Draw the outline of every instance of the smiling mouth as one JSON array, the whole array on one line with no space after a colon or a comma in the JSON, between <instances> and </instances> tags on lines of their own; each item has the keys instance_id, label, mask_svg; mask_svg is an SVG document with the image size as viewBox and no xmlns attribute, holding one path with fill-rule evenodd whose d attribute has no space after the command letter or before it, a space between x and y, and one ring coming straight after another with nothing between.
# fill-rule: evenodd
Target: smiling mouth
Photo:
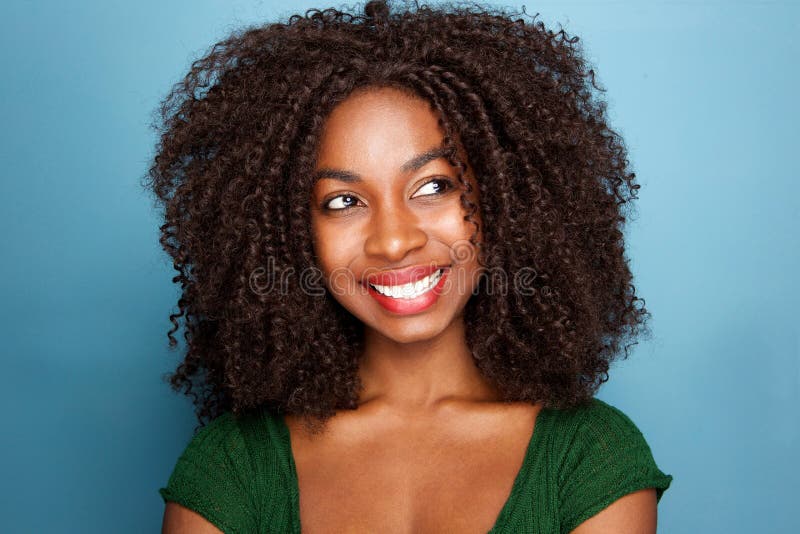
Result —
<instances>
[{"instance_id":1,"label":"smiling mouth","mask_svg":"<svg viewBox=\"0 0 800 534\"><path fill-rule=\"evenodd\" d=\"M411 300L419 297L431 291L437 284L443 275L446 268L441 268L433 273L415 282L391 286L387 286L369 283L369 286L382 295L392 298L402 300Z\"/></svg>"}]
</instances>

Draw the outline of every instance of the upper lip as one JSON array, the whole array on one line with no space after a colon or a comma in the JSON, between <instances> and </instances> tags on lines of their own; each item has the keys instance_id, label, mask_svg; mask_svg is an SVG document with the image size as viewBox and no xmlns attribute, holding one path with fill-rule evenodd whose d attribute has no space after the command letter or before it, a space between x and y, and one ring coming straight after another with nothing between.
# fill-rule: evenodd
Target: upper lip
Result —
<instances>
[{"instance_id":1,"label":"upper lip","mask_svg":"<svg viewBox=\"0 0 800 534\"><path fill-rule=\"evenodd\" d=\"M401 285L420 280L434 273L438 270L447 266L432 264L422 264L420 265L415 265L400 269L388 271L382 271L371 274L366 278L366 282L373 285L390 286Z\"/></svg>"}]
</instances>

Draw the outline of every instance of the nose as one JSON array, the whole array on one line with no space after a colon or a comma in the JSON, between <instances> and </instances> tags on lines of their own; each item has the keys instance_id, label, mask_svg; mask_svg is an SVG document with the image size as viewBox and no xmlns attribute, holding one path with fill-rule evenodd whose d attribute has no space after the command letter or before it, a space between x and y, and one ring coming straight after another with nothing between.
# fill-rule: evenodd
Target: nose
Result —
<instances>
[{"instance_id":1,"label":"nose","mask_svg":"<svg viewBox=\"0 0 800 534\"><path fill-rule=\"evenodd\" d=\"M427 234L422 227L419 219L407 206L394 204L394 206L385 205L375 212L373 217L369 224L370 230L364 246L365 255L380 257L390 263L399 262L410 252L426 245L428 238Z\"/></svg>"}]
</instances>

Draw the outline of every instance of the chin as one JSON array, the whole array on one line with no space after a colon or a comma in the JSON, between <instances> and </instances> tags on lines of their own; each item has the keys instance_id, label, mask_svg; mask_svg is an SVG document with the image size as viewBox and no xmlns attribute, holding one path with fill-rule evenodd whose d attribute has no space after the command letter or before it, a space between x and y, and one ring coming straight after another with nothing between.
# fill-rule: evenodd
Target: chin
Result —
<instances>
[{"instance_id":1,"label":"chin","mask_svg":"<svg viewBox=\"0 0 800 534\"><path fill-rule=\"evenodd\" d=\"M429 324L411 325L404 325L395 329L384 327L376 328L368 324L364 325L366 329L371 330L380 335L398 344L410 344L430 341L442 334L445 328L433 328Z\"/></svg>"},{"instance_id":2,"label":"chin","mask_svg":"<svg viewBox=\"0 0 800 534\"><path fill-rule=\"evenodd\" d=\"M376 321L374 317L370 320L362 321L367 329L372 331L399 344L407 344L432 341L443 334L453 323L459 319L460 314L455 310L442 308L435 313L422 313L410 316L381 317Z\"/></svg>"}]
</instances>

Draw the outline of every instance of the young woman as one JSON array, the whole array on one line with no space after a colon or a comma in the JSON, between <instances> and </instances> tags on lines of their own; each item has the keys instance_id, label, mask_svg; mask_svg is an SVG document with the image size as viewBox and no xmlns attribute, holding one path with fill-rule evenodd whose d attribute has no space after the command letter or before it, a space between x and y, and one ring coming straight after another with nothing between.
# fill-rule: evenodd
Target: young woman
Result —
<instances>
[{"instance_id":1,"label":"young woman","mask_svg":"<svg viewBox=\"0 0 800 534\"><path fill-rule=\"evenodd\" d=\"M165 208L161 242L173 258L182 290L169 340L185 318L186 355L170 382L194 398L201 427L185 449L161 494L166 503L163 527L165 533L241 532L554 533L655 533L657 503L673 478L660 471L641 432L622 411L593 397L615 357L643 330L647 314L636 295L624 253L622 226L636 188L622 140L607 124L593 77L572 38L488 8L421 7L392 14L385 2L369 2L362 17L331 9L292 16L287 23L248 29L213 47L163 102L161 139L148 183Z\"/></svg>"}]
</instances>

